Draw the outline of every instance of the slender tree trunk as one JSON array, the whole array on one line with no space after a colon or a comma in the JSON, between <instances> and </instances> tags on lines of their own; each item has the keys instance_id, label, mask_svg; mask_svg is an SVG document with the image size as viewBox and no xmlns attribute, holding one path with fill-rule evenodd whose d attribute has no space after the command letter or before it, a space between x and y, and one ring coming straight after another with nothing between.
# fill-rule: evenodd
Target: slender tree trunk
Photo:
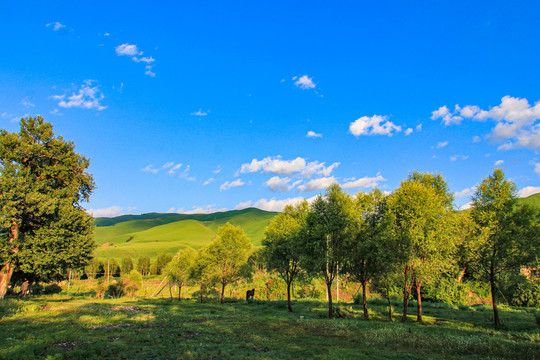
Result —
<instances>
[{"instance_id":1,"label":"slender tree trunk","mask_svg":"<svg viewBox=\"0 0 540 360\"><path fill-rule=\"evenodd\" d=\"M4 264L0 270L0 299L4 299L5 295L7 292L14 269L13 263L8 260L8 262ZM18 238L19 234L19 226L13 221L10 230L10 236L9 243L11 244ZM19 249L11 249L11 253L17 253Z\"/></svg>"},{"instance_id":2,"label":"slender tree trunk","mask_svg":"<svg viewBox=\"0 0 540 360\"><path fill-rule=\"evenodd\" d=\"M366 292L367 284L368 283L367 280L363 280L365 281L362 281L363 301L363 306L364 316L365 318L369 318L369 316L367 306L367 296Z\"/></svg>"},{"instance_id":3,"label":"slender tree trunk","mask_svg":"<svg viewBox=\"0 0 540 360\"><path fill-rule=\"evenodd\" d=\"M388 301L389 309L389 318L391 322L392 320L392 306L390 297L389 292L387 289L386 296Z\"/></svg>"},{"instance_id":4,"label":"slender tree trunk","mask_svg":"<svg viewBox=\"0 0 540 360\"><path fill-rule=\"evenodd\" d=\"M226 284L224 283L222 283L221 299L221 304L225 303L224 302L224 295Z\"/></svg>"},{"instance_id":5,"label":"slender tree trunk","mask_svg":"<svg viewBox=\"0 0 540 360\"><path fill-rule=\"evenodd\" d=\"M417 301L418 299L417 306L417 321L420 322L422 321L422 306L421 291L422 281L418 282L415 280L416 289L417 293Z\"/></svg>"},{"instance_id":6,"label":"slender tree trunk","mask_svg":"<svg viewBox=\"0 0 540 360\"><path fill-rule=\"evenodd\" d=\"M407 266L406 266L404 271L405 283L404 281L403 300L403 315L401 321L404 322L407 320L407 314L409 298L410 293L412 286L412 284L409 285L408 282L409 267Z\"/></svg>"},{"instance_id":7,"label":"slender tree trunk","mask_svg":"<svg viewBox=\"0 0 540 360\"><path fill-rule=\"evenodd\" d=\"M495 279L493 265L491 265L490 272L490 282L491 292L492 302L494 317L494 322L495 326L499 326L501 325L498 312L495 294L496 294L495 283Z\"/></svg>"},{"instance_id":8,"label":"slender tree trunk","mask_svg":"<svg viewBox=\"0 0 540 360\"><path fill-rule=\"evenodd\" d=\"M287 282L287 292L288 310L289 312L293 312L291 302L291 281Z\"/></svg>"},{"instance_id":9,"label":"slender tree trunk","mask_svg":"<svg viewBox=\"0 0 540 360\"><path fill-rule=\"evenodd\" d=\"M329 318L332 319L333 317L333 309L332 298L331 287L332 283L330 282L326 282L328 295L329 315Z\"/></svg>"},{"instance_id":10,"label":"slender tree trunk","mask_svg":"<svg viewBox=\"0 0 540 360\"><path fill-rule=\"evenodd\" d=\"M181 300L181 292L182 286L180 285L178 286L179 290L178 295L178 300Z\"/></svg>"},{"instance_id":11,"label":"slender tree trunk","mask_svg":"<svg viewBox=\"0 0 540 360\"><path fill-rule=\"evenodd\" d=\"M173 298L172 293L172 287L170 283L167 285L169 285L170 299L172 299Z\"/></svg>"},{"instance_id":12,"label":"slender tree trunk","mask_svg":"<svg viewBox=\"0 0 540 360\"><path fill-rule=\"evenodd\" d=\"M461 283L466 271L466 270L465 266L461 271L459 276L458 278L458 282Z\"/></svg>"}]
</instances>

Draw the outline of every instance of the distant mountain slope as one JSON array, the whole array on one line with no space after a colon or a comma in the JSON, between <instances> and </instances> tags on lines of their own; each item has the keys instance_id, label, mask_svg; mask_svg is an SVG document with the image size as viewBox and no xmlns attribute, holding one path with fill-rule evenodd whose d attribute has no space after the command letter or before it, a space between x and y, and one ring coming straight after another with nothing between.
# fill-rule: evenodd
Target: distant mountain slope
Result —
<instances>
[{"instance_id":1,"label":"distant mountain slope","mask_svg":"<svg viewBox=\"0 0 540 360\"><path fill-rule=\"evenodd\" d=\"M260 245L263 237L265 228L276 213L253 208L210 214L197 214L193 215L177 214L164 214L154 213L139 215L127 215L114 218L95 218L95 237L99 247L96 251L96 257L111 257L120 258L128 255L135 258L144 255L155 257L161 252L175 253L181 248L188 246L197 249L206 245L216 236L217 228L227 222L242 228L255 246Z\"/></svg>"},{"instance_id":2,"label":"distant mountain slope","mask_svg":"<svg viewBox=\"0 0 540 360\"><path fill-rule=\"evenodd\" d=\"M540 208L540 193L538 193L530 196L529 197L521 198L518 199L518 204L526 204L538 207Z\"/></svg>"}]
</instances>

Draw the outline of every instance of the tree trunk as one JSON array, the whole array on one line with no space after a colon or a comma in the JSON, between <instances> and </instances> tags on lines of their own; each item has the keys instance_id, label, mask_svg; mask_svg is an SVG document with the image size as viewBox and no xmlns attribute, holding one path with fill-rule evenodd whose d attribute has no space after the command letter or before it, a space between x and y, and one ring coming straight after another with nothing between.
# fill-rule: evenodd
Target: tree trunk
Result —
<instances>
[{"instance_id":1,"label":"tree trunk","mask_svg":"<svg viewBox=\"0 0 540 360\"><path fill-rule=\"evenodd\" d=\"M392 306L390 297L389 292L388 290L387 292L387 298L389 306L389 318L391 322L392 320Z\"/></svg>"},{"instance_id":2,"label":"tree trunk","mask_svg":"<svg viewBox=\"0 0 540 360\"><path fill-rule=\"evenodd\" d=\"M178 298L178 300L181 300L181 292L182 286L181 285L177 286L179 287Z\"/></svg>"},{"instance_id":3,"label":"tree trunk","mask_svg":"<svg viewBox=\"0 0 540 360\"><path fill-rule=\"evenodd\" d=\"M363 296L363 306L364 316L365 318L369 318L369 316L367 306L366 287L367 289L367 280L365 280L362 282Z\"/></svg>"},{"instance_id":4,"label":"tree trunk","mask_svg":"<svg viewBox=\"0 0 540 360\"><path fill-rule=\"evenodd\" d=\"M407 320L407 313L409 298L410 292L412 287L412 283L409 287L408 280L409 267L407 266L405 269L404 274L405 280L403 294L403 315L401 321L404 322Z\"/></svg>"},{"instance_id":5,"label":"tree trunk","mask_svg":"<svg viewBox=\"0 0 540 360\"><path fill-rule=\"evenodd\" d=\"M459 277L458 278L458 282L461 283L466 271L466 270L465 266L460 273Z\"/></svg>"},{"instance_id":6,"label":"tree trunk","mask_svg":"<svg viewBox=\"0 0 540 360\"><path fill-rule=\"evenodd\" d=\"M332 319L333 317L333 307L332 300L331 285L333 284L327 282L326 284L327 286L328 297L329 313L329 318Z\"/></svg>"},{"instance_id":7,"label":"tree trunk","mask_svg":"<svg viewBox=\"0 0 540 360\"><path fill-rule=\"evenodd\" d=\"M417 295L417 321L420 322L422 321L422 306L421 291L422 281L418 282L415 280Z\"/></svg>"},{"instance_id":8,"label":"tree trunk","mask_svg":"<svg viewBox=\"0 0 540 360\"><path fill-rule=\"evenodd\" d=\"M169 286L170 298L171 300L173 298L172 293L172 287L170 283L169 282Z\"/></svg>"},{"instance_id":9,"label":"tree trunk","mask_svg":"<svg viewBox=\"0 0 540 360\"><path fill-rule=\"evenodd\" d=\"M293 312L291 302L291 282L287 282L287 292L288 310L289 312Z\"/></svg>"},{"instance_id":10,"label":"tree trunk","mask_svg":"<svg viewBox=\"0 0 540 360\"><path fill-rule=\"evenodd\" d=\"M490 284L491 290L492 304L494 316L494 322L495 326L499 326L501 325L499 317L495 295L496 291L495 286L495 282L493 266L492 264L490 271Z\"/></svg>"},{"instance_id":11,"label":"tree trunk","mask_svg":"<svg viewBox=\"0 0 540 360\"><path fill-rule=\"evenodd\" d=\"M221 299L221 304L225 303L224 302L224 296L225 288L226 284L224 283L222 283Z\"/></svg>"},{"instance_id":12,"label":"tree trunk","mask_svg":"<svg viewBox=\"0 0 540 360\"><path fill-rule=\"evenodd\" d=\"M0 270L0 299L4 299L5 295L7 292L14 269L13 263L8 260L8 262L4 264ZM19 234L19 226L13 221L10 230L10 236L9 243L11 244L18 238ZM11 253L17 253L19 249L11 249Z\"/></svg>"}]
</instances>

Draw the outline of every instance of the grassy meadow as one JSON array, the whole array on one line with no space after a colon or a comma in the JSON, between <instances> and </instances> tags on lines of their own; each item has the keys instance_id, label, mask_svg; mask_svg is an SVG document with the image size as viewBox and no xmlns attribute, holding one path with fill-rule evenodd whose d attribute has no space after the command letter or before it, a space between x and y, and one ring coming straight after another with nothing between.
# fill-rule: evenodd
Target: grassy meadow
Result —
<instances>
[{"instance_id":1,"label":"grassy meadow","mask_svg":"<svg viewBox=\"0 0 540 360\"><path fill-rule=\"evenodd\" d=\"M188 215L178 214L155 214L129 215L108 219L104 218L96 219L95 237L98 244L96 252L97 257L120 259L125 256L136 258L142 255L146 255L155 258L160 253L176 253L179 249L189 246L197 250L205 246L213 240L219 227L228 222L236 226L240 226L255 246L260 246L264 233L264 229L275 215L275 213L252 208L242 210L211 214Z\"/></svg>"},{"instance_id":2,"label":"grassy meadow","mask_svg":"<svg viewBox=\"0 0 540 360\"><path fill-rule=\"evenodd\" d=\"M502 308L501 315L504 327L496 329L492 326L492 316L489 305L456 308L440 303L424 303L424 323L414 322L415 307L409 307L410 319L407 323L398 322L400 308L396 305L394 321L388 321L387 307L380 298L369 301L371 319L363 319L361 305L338 303L338 318L328 320L326 302L310 301L295 301L293 314L286 311L286 302L255 300L249 304L242 300L230 299L222 305L211 299L201 303L191 300L136 298L100 299L84 294L71 292L25 299L11 299L0 302L0 359L265 359L533 359L540 359L540 328L534 310Z\"/></svg>"}]
</instances>

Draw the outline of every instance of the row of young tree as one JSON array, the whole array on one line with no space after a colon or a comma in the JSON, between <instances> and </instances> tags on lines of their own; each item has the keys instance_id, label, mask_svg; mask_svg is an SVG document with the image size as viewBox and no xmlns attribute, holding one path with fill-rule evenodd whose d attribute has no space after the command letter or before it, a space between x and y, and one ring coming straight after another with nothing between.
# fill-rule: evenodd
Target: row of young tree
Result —
<instances>
[{"instance_id":1,"label":"row of young tree","mask_svg":"<svg viewBox=\"0 0 540 360\"><path fill-rule=\"evenodd\" d=\"M497 286L500 276L510 272L519 272L522 267L537 267L540 256L540 240L535 208L516 205L515 184L505 179L502 169L495 169L493 174L481 182L472 198L471 210L458 211L453 208L453 197L442 175L414 172L389 195L377 190L352 196L342 191L338 184L333 184L311 204L304 201L295 206L288 206L272 220L265 233L264 246L264 258L269 269L278 272L287 285L288 310L292 312L290 287L302 272L322 275L327 286L329 318L333 316L332 294L331 287L339 273L347 274L362 284L364 316L368 317L366 288L370 282L376 281L378 289L387 295L391 314L390 287L400 278L403 298L402 322L407 319L408 302L414 287L417 301L417 320L422 322L422 291L424 284L436 282L452 273L462 277L466 272L480 281L487 281L490 285L495 325L501 325L497 307Z\"/></svg>"}]
</instances>

